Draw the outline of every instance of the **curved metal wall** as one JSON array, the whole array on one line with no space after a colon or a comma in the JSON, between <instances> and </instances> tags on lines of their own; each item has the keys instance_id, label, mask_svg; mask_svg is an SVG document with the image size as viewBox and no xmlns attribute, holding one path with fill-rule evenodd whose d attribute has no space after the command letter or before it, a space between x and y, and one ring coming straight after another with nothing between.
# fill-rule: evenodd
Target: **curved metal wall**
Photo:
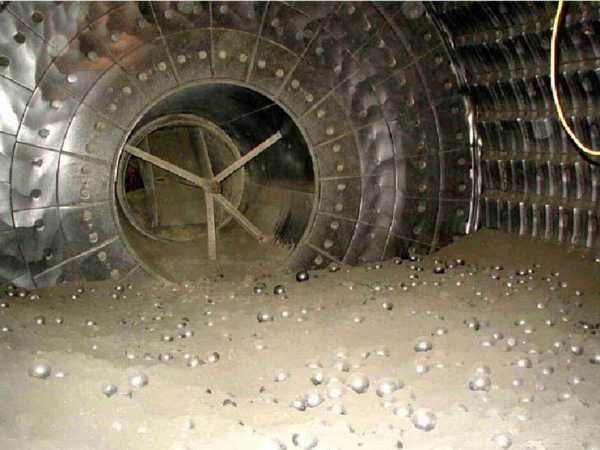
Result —
<instances>
[{"instance_id":1,"label":"curved metal wall","mask_svg":"<svg viewBox=\"0 0 600 450\"><path fill-rule=\"evenodd\" d=\"M322 267L333 261L355 264L413 252L428 252L475 228L477 222L478 168L473 152L469 102L457 89L456 75L442 37L422 3L268 3L206 2L48 3L12 2L0 6L0 96L4 105L0 122L0 280L26 286L44 286L67 281L119 278L138 267L117 233L112 212L111 171L125 136L145 108L163 95L192 83L224 80L243 84L269 95L289 111L305 132L316 157L319 195L316 217L295 250L296 267Z\"/></svg>"},{"instance_id":2,"label":"curved metal wall","mask_svg":"<svg viewBox=\"0 0 600 450\"><path fill-rule=\"evenodd\" d=\"M481 222L483 226L586 248L593 255L600 255L600 167L581 155L560 125L552 101L549 72L551 28L556 8L555 2L462 2L429 4L429 9L446 32L453 58L461 68L464 89L473 101L482 160ZM600 31L599 10L593 2L568 2L560 37L559 92L566 111L578 135L589 145L600 149Z\"/></svg>"}]
</instances>

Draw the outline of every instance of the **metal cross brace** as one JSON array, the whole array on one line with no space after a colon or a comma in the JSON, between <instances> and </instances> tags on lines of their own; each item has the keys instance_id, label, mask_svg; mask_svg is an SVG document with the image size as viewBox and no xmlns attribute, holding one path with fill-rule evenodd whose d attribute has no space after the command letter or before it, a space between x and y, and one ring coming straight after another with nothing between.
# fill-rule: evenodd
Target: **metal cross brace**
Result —
<instances>
[{"instance_id":1,"label":"metal cross brace","mask_svg":"<svg viewBox=\"0 0 600 450\"><path fill-rule=\"evenodd\" d=\"M124 150L130 154L173 174L178 176L202 188L205 196L208 238L208 255L210 259L215 260L217 256L216 247L215 200L250 234L261 243L270 240L224 196L220 192L220 183L277 142L282 138L281 132L278 131L263 142L235 161L216 175L209 178L199 176L187 170L181 168L161 158L155 156L146 151L126 143Z\"/></svg>"}]
</instances>

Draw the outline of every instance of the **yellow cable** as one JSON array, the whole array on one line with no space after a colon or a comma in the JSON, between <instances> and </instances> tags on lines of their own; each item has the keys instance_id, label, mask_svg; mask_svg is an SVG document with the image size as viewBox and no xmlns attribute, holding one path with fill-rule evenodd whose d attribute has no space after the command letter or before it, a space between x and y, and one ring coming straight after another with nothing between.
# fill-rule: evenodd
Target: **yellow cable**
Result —
<instances>
[{"instance_id":1,"label":"yellow cable","mask_svg":"<svg viewBox=\"0 0 600 450\"><path fill-rule=\"evenodd\" d=\"M557 87L556 75L557 73L557 45L560 23L564 5L564 0L559 0L556 14L554 18L552 36L551 40L550 69L551 88L555 105L559 119L563 127L574 142L584 153L594 156L600 156L600 150L594 150L583 143L575 134L567 122L561 105Z\"/></svg>"}]
</instances>

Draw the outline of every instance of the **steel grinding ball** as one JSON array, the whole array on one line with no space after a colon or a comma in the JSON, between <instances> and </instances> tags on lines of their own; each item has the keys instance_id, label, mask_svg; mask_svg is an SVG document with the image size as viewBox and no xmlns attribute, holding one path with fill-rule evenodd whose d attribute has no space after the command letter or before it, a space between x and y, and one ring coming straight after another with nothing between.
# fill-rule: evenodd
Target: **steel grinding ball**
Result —
<instances>
[{"instance_id":1,"label":"steel grinding ball","mask_svg":"<svg viewBox=\"0 0 600 450\"><path fill-rule=\"evenodd\" d=\"M265 293L267 287L265 283L258 283L258 284L254 286L253 291L255 295L261 295Z\"/></svg>"},{"instance_id":2,"label":"steel grinding ball","mask_svg":"<svg viewBox=\"0 0 600 450\"><path fill-rule=\"evenodd\" d=\"M431 350L432 350L433 346L431 341L424 337L419 337L421 338L418 338L415 344L414 349L415 352L427 352Z\"/></svg>"},{"instance_id":3,"label":"steel grinding ball","mask_svg":"<svg viewBox=\"0 0 600 450\"><path fill-rule=\"evenodd\" d=\"M300 271L296 273L296 279L299 283L300 282L308 281L310 277L309 278L309 273L306 271Z\"/></svg>"},{"instance_id":4,"label":"steel grinding ball","mask_svg":"<svg viewBox=\"0 0 600 450\"><path fill-rule=\"evenodd\" d=\"M351 375L348 379L347 383L350 388L355 392L359 394L365 393L368 389L370 384L369 379L366 375L356 373Z\"/></svg>"},{"instance_id":5,"label":"steel grinding ball","mask_svg":"<svg viewBox=\"0 0 600 450\"><path fill-rule=\"evenodd\" d=\"M218 362L220 358L220 354L217 352L212 352L205 358L206 362L210 363L214 363Z\"/></svg>"},{"instance_id":6,"label":"steel grinding ball","mask_svg":"<svg viewBox=\"0 0 600 450\"><path fill-rule=\"evenodd\" d=\"M494 435L492 439L492 440L496 446L503 449L507 449L511 447L512 445L512 437L510 433L497 433L499 434Z\"/></svg>"},{"instance_id":7,"label":"steel grinding ball","mask_svg":"<svg viewBox=\"0 0 600 450\"><path fill-rule=\"evenodd\" d=\"M131 375L129 378L129 383L132 387L140 389L141 388L147 385L149 381L147 375L144 375L146 374L139 372L141 373L136 373Z\"/></svg>"},{"instance_id":8,"label":"steel grinding ball","mask_svg":"<svg viewBox=\"0 0 600 450\"><path fill-rule=\"evenodd\" d=\"M260 323L272 321L274 320L274 318L270 313L266 312L259 312L257 315L257 321Z\"/></svg>"},{"instance_id":9,"label":"steel grinding ball","mask_svg":"<svg viewBox=\"0 0 600 450\"><path fill-rule=\"evenodd\" d=\"M297 398L293 400L292 400L290 404L291 407L299 411L305 411L307 406L306 399L304 398Z\"/></svg>"},{"instance_id":10,"label":"steel grinding ball","mask_svg":"<svg viewBox=\"0 0 600 450\"><path fill-rule=\"evenodd\" d=\"M597 351L597 352L593 354L589 361L592 364L596 365L600 365L600 351Z\"/></svg>"},{"instance_id":11,"label":"steel grinding ball","mask_svg":"<svg viewBox=\"0 0 600 450\"><path fill-rule=\"evenodd\" d=\"M28 373L30 377L41 379L47 379L51 374L51 367L45 363L39 362L33 364L29 369Z\"/></svg>"},{"instance_id":12,"label":"steel grinding ball","mask_svg":"<svg viewBox=\"0 0 600 450\"><path fill-rule=\"evenodd\" d=\"M318 445L318 441L317 437L309 433L303 432L298 433L294 433L292 436L292 442L294 446L298 447L303 450L310 450L314 448Z\"/></svg>"},{"instance_id":13,"label":"steel grinding ball","mask_svg":"<svg viewBox=\"0 0 600 450\"><path fill-rule=\"evenodd\" d=\"M321 371L317 371L311 376L311 380L312 384L316 386L322 384L326 379L326 375Z\"/></svg>"},{"instance_id":14,"label":"steel grinding ball","mask_svg":"<svg viewBox=\"0 0 600 450\"><path fill-rule=\"evenodd\" d=\"M282 285L278 285L276 286L275 286L273 291L274 295L278 295L281 296L286 294L286 288Z\"/></svg>"},{"instance_id":15,"label":"steel grinding ball","mask_svg":"<svg viewBox=\"0 0 600 450\"><path fill-rule=\"evenodd\" d=\"M468 384L469 389L472 391L489 391L491 387L491 381L490 377L484 374L477 374L472 377Z\"/></svg>"},{"instance_id":16,"label":"steel grinding ball","mask_svg":"<svg viewBox=\"0 0 600 450\"><path fill-rule=\"evenodd\" d=\"M430 431L434 429L437 424L437 418L435 414L431 411L427 409L417 409L412 416L412 422L415 427L416 428L423 431Z\"/></svg>"},{"instance_id":17,"label":"steel grinding ball","mask_svg":"<svg viewBox=\"0 0 600 450\"><path fill-rule=\"evenodd\" d=\"M402 387L402 383L401 383L394 379L388 378L384 378L378 382L376 389L376 394L380 397L382 397L393 394L396 391Z\"/></svg>"},{"instance_id":18,"label":"steel grinding ball","mask_svg":"<svg viewBox=\"0 0 600 450\"><path fill-rule=\"evenodd\" d=\"M117 386L113 384L107 383L102 386L102 393L107 397L111 397L116 394L118 390Z\"/></svg>"},{"instance_id":19,"label":"steel grinding ball","mask_svg":"<svg viewBox=\"0 0 600 450\"><path fill-rule=\"evenodd\" d=\"M411 404L407 403L403 404L395 405L392 410L393 414L399 417L410 417L413 413L413 408Z\"/></svg>"},{"instance_id":20,"label":"steel grinding ball","mask_svg":"<svg viewBox=\"0 0 600 450\"><path fill-rule=\"evenodd\" d=\"M311 392L307 393L305 397L307 406L313 408L314 408L320 405L324 400L320 393L317 391L309 391Z\"/></svg>"},{"instance_id":21,"label":"steel grinding ball","mask_svg":"<svg viewBox=\"0 0 600 450\"><path fill-rule=\"evenodd\" d=\"M436 265L433 269L433 273L436 274L444 274L445 272L445 267L442 265Z\"/></svg>"}]
</instances>

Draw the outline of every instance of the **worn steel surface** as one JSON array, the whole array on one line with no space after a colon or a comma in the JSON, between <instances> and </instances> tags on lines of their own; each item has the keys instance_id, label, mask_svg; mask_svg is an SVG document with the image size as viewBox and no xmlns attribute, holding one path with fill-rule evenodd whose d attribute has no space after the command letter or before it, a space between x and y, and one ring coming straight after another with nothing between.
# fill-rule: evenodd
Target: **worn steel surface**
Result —
<instances>
[{"instance_id":1,"label":"worn steel surface","mask_svg":"<svg viewBox=\"0 0 600 450\"><path fill-rule=\"evenodd\" d=\"M247 87L271 98L291 115L307 139L314 159L318 187L316 210L290 260L291 267L324 267L333 260L352 264L381 259L411 251L428 252L475 228L477 222L478 170L470 120L470 104L458 90L457 79L444 42L423 3L270 3L190 2L132 3L10 3L0 6L0 96L3 106L0 123L0 280L26 286L44 286L66 281L120 278L139 266L125 247L114 223L113 165L126 138L149 104L192 83L227 82Z\"/></svg>"},{"instance_id":2,"label":"worn steel surface","mask_svg":"<svg viewBox=\"0 0 600 450\"><path fill-rule=\"evenodd\" d=\"M547 239L588 249L591 256L600 255L600 170L598 163L583 157L560 125L552 99L549 74L551 26L556 7L555 2L524 2L470 3L431 4L431 11L446 30L451 43L453 56L463 74L463 84L476 108L476 127L481 148L483 193L481 199L482 225L536 238ZM598 8L592 2L569 2L560 37L559 91L565 110L579 137L594 148L600 147L599 101L600 97L600 17Z\"/></svg>"}]
</instances>

